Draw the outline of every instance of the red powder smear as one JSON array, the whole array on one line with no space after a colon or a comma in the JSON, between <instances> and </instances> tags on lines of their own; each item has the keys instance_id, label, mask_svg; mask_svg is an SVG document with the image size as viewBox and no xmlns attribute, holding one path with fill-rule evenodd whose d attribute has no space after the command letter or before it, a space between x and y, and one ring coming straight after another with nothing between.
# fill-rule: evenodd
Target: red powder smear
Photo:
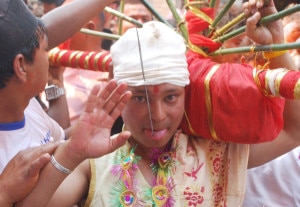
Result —
<instances>
[{"instance_id":1,"label":"red powder smear","mask_svg":"<svg viewBox=\"0 0 300 207\"><path fill-rule=\"evenodd\" d=\"M158 86L154 86L153 88L153 92L157 94L159 91L159 87Z\"/></svg>"}]
</instances>

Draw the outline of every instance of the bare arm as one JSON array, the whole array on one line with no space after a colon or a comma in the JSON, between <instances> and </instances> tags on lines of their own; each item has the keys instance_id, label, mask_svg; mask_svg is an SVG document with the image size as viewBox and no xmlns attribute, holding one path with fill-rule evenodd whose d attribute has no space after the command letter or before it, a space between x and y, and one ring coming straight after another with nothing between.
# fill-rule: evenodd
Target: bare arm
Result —
<instances>
[{"instance_id":1,"label":"bare arm","mask_svg":"<svg viewBox=\"0 0 300 207\"><path fill-rule=\"evenodd\" d=\"M74 171L74 172L67 177L62 183L59 187L50 201L47 206L48 207L69 207L77 204L83 199L84 199L87 194L89 189L90 177L90 169L89 160L86 160L80 164ZM72 189L72 193L70 193L70 189Z\"/></svg>"},{"instance_id":2,"label":"bare arm","mask_svg":"<svg viewBox=\"0 0 300 207\"><path fill-rule=\"evenodd\" d=\"M284 110L284 125L283 129L275 140L271 142L259 144L251 145L249 161L248 167L251 168L265 163L287 152L296 147L300 144L300 113L297 112L300 106L300 101L286 100ZM283 27L281 21L276 21L267 25L262 26L258 26L258 22L261 17L272 14L277 12L272 0L269 1L268 5L263 6L256 0L250 0L249 3L244 4L245 12L254 11L259 11L255 13L253 12L247 20L247 25L246 32L248 36L258 43L263 45L272 44L279 44L284 43ZM287 52L286 54L270 59L270 68L286 68L291 70L295 70L296 66L291 57Z\"/></svg>"},{"instance_id":3,"label":"bare arm","mask_svg":"<svg viewBox=\"0 0 300 207\"><path fill-rule=\"evenodd\" d=\"M300 107L300 100L287 100L286 98L283 115L284 121L284 125L282 130L274 141L260 144L251 145L250 150L250 154L248 167L250 168L258 166L263 164L293 149L298 146L299 146L300 142L300 115L299 111ZM276 58L277 60L272 61L276 67L285 67L289 69L296 69L295 65L289 54L285 54L280 57Z\"/></svg>"},{"instance_id":4,"label":"bare arm","mask_svg":"<svg viewBox=\"0 0 300 207\"><path fill-rule=\"evenodd\" d=\"M49 116L55 120L62 128L66 130L67 129L71 126L70 122L68 105L66 95L62 95L56 99L52 100L49 101L49 108L47 112ZM64 84L63 75L65 69L66 68L57 66L58 67L50 67L49 70L49 76L48 85L52 85L52 84L56 85L61 88L64 88Z\"/></svg>"},{"instance_id":5,"label":"bare arm","mask_svg":"<svg viewBox=\"0 0 300 207\"><path fill-rule=\"evenodd\" d=\"M81 27L93 17L97 15L99 11L103 10L105 6L107 6L115 0L75 0L75 1L65 5L56 8L52 10L43 16L42 19L46 26L48 30L49 48L52 48L63 42L72 36L75 32L79 31Z\"/></svg>"}]
</instances>

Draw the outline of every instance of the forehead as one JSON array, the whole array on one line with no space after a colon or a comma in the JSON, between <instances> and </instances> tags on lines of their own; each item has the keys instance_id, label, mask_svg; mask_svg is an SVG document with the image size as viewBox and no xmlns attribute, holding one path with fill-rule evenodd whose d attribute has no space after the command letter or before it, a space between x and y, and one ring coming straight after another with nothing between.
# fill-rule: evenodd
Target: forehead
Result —
<instances>
[{"instance_id":1,"label":"forehead","mask_svg":"<svg viewBox=\"0 0 300 207\"><path fill-rule=\"evenodd\" d=\"M149 12L148 9L142 4L125 4L124 9L124 14L127 15L139 14L140 15L151 16L150 10Z\"/></svg>"},{"instance_id":2,"label":"forehead","mask_svg":"<svg viewBox=\"0 0 300 207\"><path fill-rule=\"evenodd\" d=\"M147 88L147 90L149 94L166 93L176 92L179 91L184 90L184 87L179 86L167 83L163 83L165 84L151 85L147 85L138 86L128 86L128 90L132 91L132 93L145 93L146 89L144 88Z\"/></svg>"}]
</instances>

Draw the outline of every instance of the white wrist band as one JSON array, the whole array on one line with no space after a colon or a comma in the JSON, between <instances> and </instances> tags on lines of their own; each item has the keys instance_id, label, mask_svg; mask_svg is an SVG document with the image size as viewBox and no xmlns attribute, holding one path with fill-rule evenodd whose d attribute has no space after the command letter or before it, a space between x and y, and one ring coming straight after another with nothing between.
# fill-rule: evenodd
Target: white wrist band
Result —
<instances>
[{"instance_id":1,"label":"white wrist band","mask_svg":"<svg viewBox=\"0 0 300 207\"><path fill-rule=\"evenodd\" d=\"M52 154L51 157L50 161L56 169L66 174L68 174L72 173L72 171L66 168L56 161L56 160Z\"/></svg>"}]
</instances>

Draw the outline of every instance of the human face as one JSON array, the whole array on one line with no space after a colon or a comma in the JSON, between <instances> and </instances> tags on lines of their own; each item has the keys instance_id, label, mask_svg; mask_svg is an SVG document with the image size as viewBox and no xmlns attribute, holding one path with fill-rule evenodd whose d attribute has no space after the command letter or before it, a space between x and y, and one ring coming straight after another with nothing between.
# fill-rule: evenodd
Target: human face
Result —
<instances>
[{"instance_id":1,"label":"human face","mask_svg":"<svg viewBox=\"0 0 300 207\"><path fill-rule=\"evenodd\" d=\"M137 142L139 148L152 149L153 147L158 148L163 148L170 140L173 136L182 120L184 112L184 102L185 92L184 87L182 87L170 84L159 84L161 85L147 86L151 114L151 118L153 126L153 134L152 132L149 111L147 104L145 86L129 87L132 92L132 98L126 106L122 113L122 117L127 131L128 129L132 134L133 139Z\"/></svg>"},{"instance_id":2,"label":"human face","mask_svg":"<svg viewBox=\"0 0 300 207\"><path fill-rule=\"evenodd\" d=\"M27 68L28 66L29 70L27 70L28 74L28 80L30 84L30 88L32 88L32 90L35 90L33 95L35 96L36 95L42 91L43 91L48 80L48 70L49 66L48 55L48 40L46 35L44 35L44 37L40 39L40 44L39 48L36 48L34 59L32 63L27 63Z\"/></svg>"},{"instance_id":3,"label":"human face","mask_svg":"<svg viewBox=\"0 0 300 207\"><path fill-rule=\"evenodd\" d=\"M144 24L144 23L148 22L152 20L152 15L150 11L148 11L146 7L142 4L125 4L123 14L134 19ZM127 21L123 21L122 24L122 34L123 34L130 28L136 27L135 26L135 25Z\"/></svg>"},{"instance_id":4,"label":"human face","mask_svg":"<svg viewBox=\"0 0 300 207\"><path fill-rule=\"evenodd\" d=\"M57 7L54 3L42 3L43 7L43 10L44 14L48 13L49 12Z\"/></svg>"}]
</instances>

